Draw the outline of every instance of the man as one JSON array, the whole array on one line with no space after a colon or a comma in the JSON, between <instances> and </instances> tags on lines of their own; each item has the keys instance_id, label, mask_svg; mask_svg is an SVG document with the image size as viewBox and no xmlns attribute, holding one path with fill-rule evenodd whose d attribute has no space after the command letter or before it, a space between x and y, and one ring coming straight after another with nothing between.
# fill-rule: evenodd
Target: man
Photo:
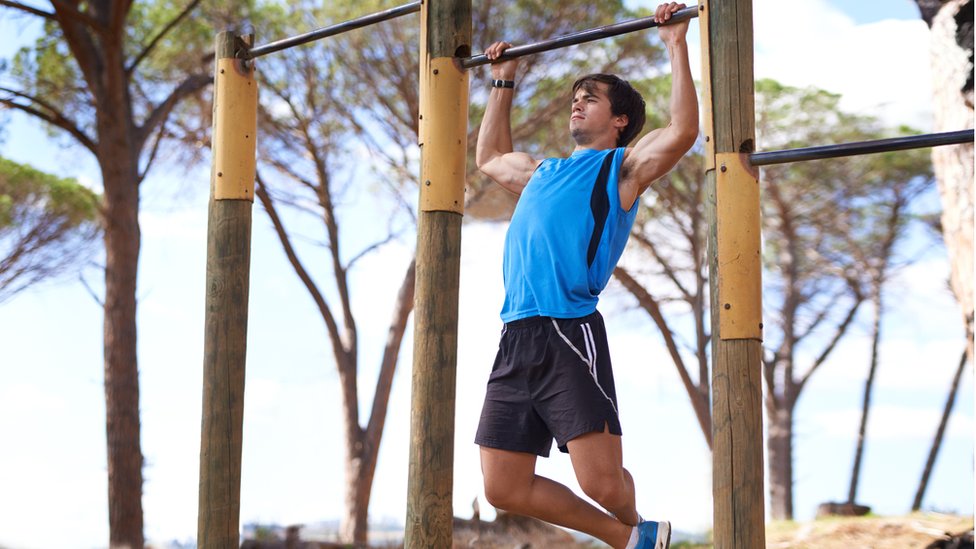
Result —
<instances>
[{"instance_id":1,"label":"man","mask_svg":"<svg viewBox=\"0 0 976 549\"><path fill-rule=\"evenodd\" d=\"M612 75L590 75L575 83L569 127L577 146L570 158L539 161L512 149L510 118L517 61L509 60L492 64L492 89L477 142L476 161L480 170L519 198L506 239L503 269L506 295L501 317L505 324L488 388L475 443L480 445L486 497L497 508L526 515L592 535L617 549L645 548L666 549L670 541L670 523L643 521L636 510L634 482L622 463L621 430L604 325L595 307L627 240L638 206L638 198L654 181L667 173L692 146L698 135L698 103L690 71L686 41L687 21L663 26L684 4L672 3L659 5L654 16L670 57L673 78L669 126L649 132L632 147L625 147L641 130L645 116L643 98L628 83ZM608 512L601 511L560 484L535 474L536 456L547 457L554 437L561 451L569 453L581 489ZM496 60L511 44L498 41L485 50L489 59Z\"/></svg>"}]
</instances>

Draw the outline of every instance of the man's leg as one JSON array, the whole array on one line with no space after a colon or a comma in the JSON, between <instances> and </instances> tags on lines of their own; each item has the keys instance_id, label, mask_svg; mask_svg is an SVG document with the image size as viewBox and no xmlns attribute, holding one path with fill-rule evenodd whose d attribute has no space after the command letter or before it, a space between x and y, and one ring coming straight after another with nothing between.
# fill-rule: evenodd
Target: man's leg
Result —
<instances>
[{"instance_id":1,"label":"man's leg","mask_svg":"<svg viewBox=\"0 0 976 549\"><path fill-rule=\"evenodd\" d=\"M614 515L625 524L636 525L638 521L638 515L636 510L634 482L631 475L622 465L622 452L621 437L610 433L605 428L604 432L591 432L569 441L567 446L580 487L587 495Z\"/></svg>"},{"instance_id":2,"label":"man's leg","mask_svg":"<svg viewBox=\"0 0 976 549\"><path fill-rule=\"evenodd\" d=\"M616 549L623 549L630 538L632 527L617 520L591 505L563 485L535 474L536 455L532 454L495 449L481 446L481 459L487 500L496 508L537 518L544 521L588 534L602 540Z\"/></svg>"}]
</instances>

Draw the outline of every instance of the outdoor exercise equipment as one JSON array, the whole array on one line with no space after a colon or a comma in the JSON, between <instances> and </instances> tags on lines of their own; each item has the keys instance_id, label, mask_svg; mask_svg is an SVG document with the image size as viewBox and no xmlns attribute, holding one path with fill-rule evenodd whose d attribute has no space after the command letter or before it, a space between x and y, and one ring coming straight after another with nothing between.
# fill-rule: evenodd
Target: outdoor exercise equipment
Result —
<instances>
[{"instance_id":1,"label":"outdoor exercise equipment","mask_svg":"<svg viewBox=\"0 0 976 549\"><path fill-rule=\"evenodd\" d=\"M231 548L239 545L241 455L252 205L254 195L257 100L254 60L261 56L419 11L421 15L420 134L421 162L414 320L414 345L408 493L405 548L451 547L452 543L453 456L460 238L467 139L468 69L491 62L483 54L471 56L471 0L421 0L253 48L253 35L217 34L215 52L213 162L208 230L203 401L199 486L198 545L202 548ZM923 147L973 142L973 130L769 152L755 152L752 0L701 0L698 5L677 11L670 22L699 17L702 58L702 96L709 228L709 261L712 326L713 524L715 547L751 549L765 546L761 391L761 281L758 166ZM658 26L649 16L508 49L499 60L539 53Z\"/></svg>"}]
</instances>

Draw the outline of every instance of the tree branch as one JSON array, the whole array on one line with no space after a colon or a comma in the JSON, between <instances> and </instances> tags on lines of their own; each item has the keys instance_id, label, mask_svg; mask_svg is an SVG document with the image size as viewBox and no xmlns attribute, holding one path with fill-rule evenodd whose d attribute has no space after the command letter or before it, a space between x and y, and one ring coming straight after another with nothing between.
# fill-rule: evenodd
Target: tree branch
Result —
<instances>
[{"instance_id":1,"label":"tree branch","mask_svg":"<svg viewBox=\"0 0 976 549\"><path fill-rule=\"evenodd\" d=\"M100 32L105 30L105 26L90 15L81 11L76 7L68 4L61 0L49 0L54 8L57 19L65 18L82 23Z\"/></svg>"},{"instance_id":2,"label":"tree branch","mask_svg":"<svg viewBox=\"0 0 976 549\"><path fill-rule=\"evenodd\" d=\"M856 296L855 301L849 310L843 322L837 328L831 341L818 357L813 364L796 385L796 389L794 394L799 394L803 387L814 372L824 363L826 359L843 336L853 320L860 305L863 301L862 296Z\"/></svg>"},{"instance_id":3,"label":"tree branch","mask_svg":"<svg viewBox=\"0 0 976 549\"><path fill-rule=\"evenodd\" d=\"M690 377L674 341L674 336L665 319L656 300L625 270L618 266L613 269L613 274L638 301L641 306L651 317L658 328L663 338L680 377L692 402L693 407L709 448L712 446L711 427L711 422L708 411L707 401L701 402L699 392Z\"/></svg>"},{"instance_id":4,"label":"tree branch","mask_svg":"<svg viewBox=\"0 0 976 549\"><path fill-rule=\"evenodd\" d=\"M0 0L0 6L5 6L47 19L52 20L57 20L55 13L46 12L42 10L16 2L8 0Z\"/></svg>"},{"instance_id":5,"label":"tree branch","mask_svg":"<svg viewBox=\"0 0 976 549\"><path fill-rule=\"evenodd\" d=\"M260 200L270 218L288 259L295 271L306 287L316 304L327 326L328 333L335 352L343 352L338 326L327 302L298 257L293 247L274 204L267 190L262 176L257 172L256 179L257 183L255 193Z\"/></svg>"},{"instance_id":6,"label":"tree branch","mask_svg":"<svg viewBox=\"0 0 976 549\"><path fill-rule=\"evenodd\" d=\"M0 104L19 110L43 120L69 133L82 145L96 155L96 142L81 130L76 123L68 118L51 104L39 98L8 88L0 87L0 92L5 92L36 104L49 112L44 112L34 107L16 102L13 98L0 98Z\"/></svg>"},{"instance_id":7,"label":"tree branch","mask_svg":"<svg viewBox=\"0 0 976 549\"><path fill-rule=\"evenodd\" d=\"M194 9L198 6L201 0L192 0L185 8L156 35L143 49L130 64L126 69L126 73L130 75L137 67L142 60L146 58L163 38L174 28Z\"/></svg>"},{"instance_id":8,"label":"tree branch","mask_svg":"<svg viewBox=\"0 0 976 549\"><path fill-rule=\"evenodd\" d=\"M379 375L373 399L373 403L365 433L367 443L373 451L377 449L381 438L387 412L390 393L401 344L405 333L408 318L413 310L414 302L416 263L415 259L410 263L399 290L393 315L389 328Z\"/></svg>"},{"instance_id":9,"label":"tree branch","mask_svg":"<svg viewBox=\"0 0 976 549\"><path fill-rule=\"evenodd\" d=\"M154 109L139 128L137 148L141 148L148 137L155 128L165 123L175 106L183 99L205 87L212 80L208 75L195 74L189 76L174 89L167 98Z\"/></svg>"}]
</instances>

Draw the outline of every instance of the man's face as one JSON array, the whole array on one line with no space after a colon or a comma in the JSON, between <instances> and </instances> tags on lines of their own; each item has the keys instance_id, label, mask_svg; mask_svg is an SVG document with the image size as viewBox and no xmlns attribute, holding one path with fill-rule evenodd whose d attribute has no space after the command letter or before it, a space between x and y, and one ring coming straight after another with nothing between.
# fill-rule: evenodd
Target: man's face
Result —
<instances>
[{"instance_id":1,"label":"man's face","mask_svg":"<svg viewBox=\"0 0 976 549\"><path fill-rule=\"evenodd\" d=\"M570 120L570 133L578 145L588 145L610 132L615 142L621 128L626 127L626 116L613 116L611 105L607 92L607 84L600 82L591 82L579 88L574 95Z\"/></svg>"}]
</instances>

